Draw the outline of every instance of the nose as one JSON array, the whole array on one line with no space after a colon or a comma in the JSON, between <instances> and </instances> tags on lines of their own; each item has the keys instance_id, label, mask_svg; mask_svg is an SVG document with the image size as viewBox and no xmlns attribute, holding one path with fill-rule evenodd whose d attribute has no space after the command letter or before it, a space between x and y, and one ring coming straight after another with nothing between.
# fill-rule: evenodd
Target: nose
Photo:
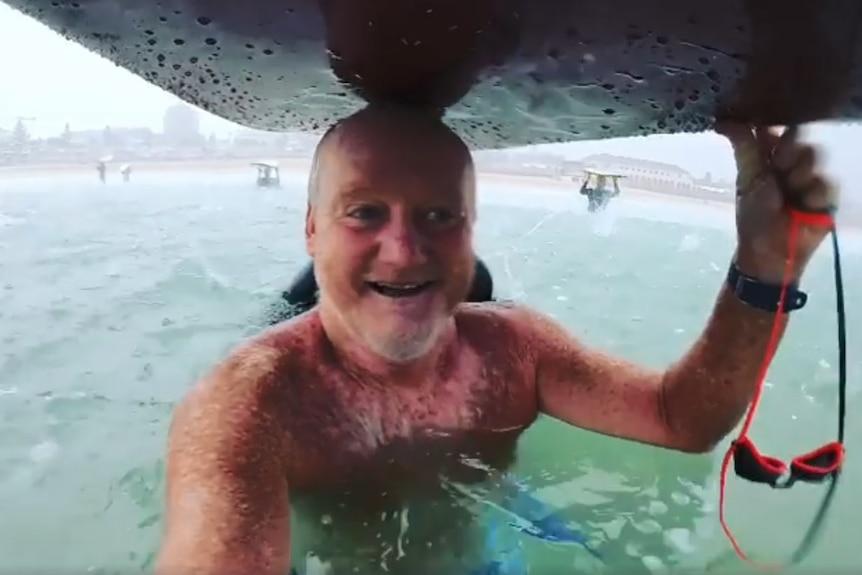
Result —
<instances>
[{"instance_id":1,"label":"nose","mask_svg":"<svg viewBox=\"0 0 862 575\"><path fill-rule=\"evenodd\" d=\"M400 210L394 210L387 224L381 231L379 235L379 248L378 258L380 262L394 266L403 267L421 264L427 262L428 238L416 224L409 215L404 213Z\"/></svg>"}]
</instances>

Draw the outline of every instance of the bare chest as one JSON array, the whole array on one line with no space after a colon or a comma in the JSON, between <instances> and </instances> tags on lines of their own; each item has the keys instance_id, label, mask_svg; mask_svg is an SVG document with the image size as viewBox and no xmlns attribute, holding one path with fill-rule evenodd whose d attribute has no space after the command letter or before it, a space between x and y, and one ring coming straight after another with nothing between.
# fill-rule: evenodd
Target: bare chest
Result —
<instances>
[{"instance_id":1,"label":"bare chest","mask_svg":"<svg viewBox=\"0 0 862 575\"><path fill-rule=\"evenodd\" d=\"M339 399L332 403L343 424L333 430L338 434L338 444L346 450L360 453L377 450L395 443L406 442L427 443L455 436L502 433L523 426L530 415L530 409L524 409L530 404L531 386L517 370L486 366L472 361L460 367L446 378L403 383L397 386L387 387L364 386L344 376L330 373L330 379L340 391L333 394Z\"/></svg>"},{"instance_id":2,"label":"bare chest","mask_svg":"<svg viewBox=\"0 0 862 575\"><path fill-rule=\"evenodd\" d=\"M318 364L308 377L317 383L304 393L291 420L293 442L302 441L306 469L317 468L316 476L393 475L432 473L453 468L465 460L479 460L495 467L505 466L512 458L517 437L535 419L537 410L532 372L516 355L502 354L482 357L470 350L465 350L454 367L443 377L429 375L428 381L413 381L385 386L359 381L334 365Z\"/></svg>"}]
</instances>

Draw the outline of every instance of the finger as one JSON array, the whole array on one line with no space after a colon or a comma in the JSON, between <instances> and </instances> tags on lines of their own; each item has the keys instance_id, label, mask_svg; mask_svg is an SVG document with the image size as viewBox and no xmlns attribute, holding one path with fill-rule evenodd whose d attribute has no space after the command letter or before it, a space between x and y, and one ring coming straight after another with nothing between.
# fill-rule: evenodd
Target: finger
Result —
<instances>
[{"instance_id":1,"label":"finger","mask_svg":"<svg viewBox=\"0 0 862 575\"><path fill-rule=\"evenodd\" d=\"M788 136L787 132L783 134L775 148L770 159L774 169L786 171L791 169L800 161L802 154L806 153L804 148L811 148L810 144L802 143L798 140L798 130L793 130Z\"/></svg>"},{"instance_id":2,"label":"finger","mask_svg":"<svg viewBox=\"0 0 862 575\"><path fill-rule=\"evenodd\" d=\"M724 122L715 126L715 132L727 138L732 148L737 169L737 193L748 191L755 179L760 175L762 163L759 146L751 127L746 124Z\"/></svg>"},{"instance_id":3,"label":"finger","mask_svg":"<svg viewBox=\"0 0 862 575\"><path fill-rule=\"evenodd\" d=\"M783 178L788 187L799 189L805 189L810 186L812 180L815 176L814 170L817 163L817 158L816 151L812 146L804 145L798 147L794 163L787 168L782 170L778 165L774 166L779 170L784 172Z\"/></svg>"},{"instance_id":4,"label":"finger","mask_svg":"<svg viewBox=\"0 0 862 575\"><path fill-rule=\"evenodd\" d=\"M790 143L799 140L800 131L800 127L796 124L783 127L771 127L761 128L761 132L764 133L768 132L773 139L775 144L779 144L782 142L786 142Z\"/></svg>"},{"instance_id":5,"label":"finger","mask_svg":"<svg viewBox=\"0 0 862 575\"><path fill-rule=\"evenodd\" d=\"M754 131L758 146L760 155L763 160L768 162L781 141L782 135L778 128L772 127L758 127Z\"/></svg>"},{"instance_id":6,"label":"finger","mask_svg":"<svg viewBox=\"0 0 862 575\"><path fill-rule=\"evenodd\" d=\"M789 144L799 141L800 129L798 125L790 125L785 128L782 132L779 139L779 145L785 142Z\"/></svg>"},{"instance_id":7,"label":"finger","mask_svg":"<svg viewBox=\"0 0 862 575\"><path fill-rule=\"evenodd\" d=\"M838 196L837 189L824 177L818 174L813 174L805 188L790 188L785 191L785 204L794 208L812 211L819 211L829 209L833 209L837 207Z\"/></svg>"}]
</instances>

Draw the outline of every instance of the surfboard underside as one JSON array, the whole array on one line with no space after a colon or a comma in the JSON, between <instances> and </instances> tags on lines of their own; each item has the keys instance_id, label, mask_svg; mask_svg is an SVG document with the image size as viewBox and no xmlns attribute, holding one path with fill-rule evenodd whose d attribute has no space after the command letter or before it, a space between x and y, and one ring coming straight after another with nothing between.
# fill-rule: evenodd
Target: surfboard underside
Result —
<instances>
[{"instance_id":1,"label":"surfboard underside","mask_svg":"<svg viewBox=\"0 0 862 575\"><path fill-rule=\"evenodd\" d=\"M447 121L476 149L710 129L715 117L731 117L759 124L781 125L827 119L855 120L862 116L861 2L854 0L711 0L243 0L3 0L55 30L190 103L245 126L270 130L321 133L329 123L360 108L364 101L395 101L447 110Z\"/></svg>"}]
</instances>

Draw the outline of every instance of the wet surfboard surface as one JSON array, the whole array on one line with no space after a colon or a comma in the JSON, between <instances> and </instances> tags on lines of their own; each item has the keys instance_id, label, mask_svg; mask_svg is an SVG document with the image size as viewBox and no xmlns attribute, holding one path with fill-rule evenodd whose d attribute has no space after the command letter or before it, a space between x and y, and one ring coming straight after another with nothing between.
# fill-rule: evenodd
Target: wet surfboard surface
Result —
<instances>
[{"instance_id":1,"label":"wet surfboard surface","mask_svg":"<svg viewBox=\"0 0 862 575\"><path fill-rule=\"evenodd\" d=\"M395 101L447 110L447 121L476 149L640 135L708 130L717 116L777 125L833 118L851 120L862 118L862 1L850 0L380 0L2 0L62 34L195 105L245 126L263 129L320 133L332 122L360 108L364 101Z\"/></svg>"}]
</instances>

